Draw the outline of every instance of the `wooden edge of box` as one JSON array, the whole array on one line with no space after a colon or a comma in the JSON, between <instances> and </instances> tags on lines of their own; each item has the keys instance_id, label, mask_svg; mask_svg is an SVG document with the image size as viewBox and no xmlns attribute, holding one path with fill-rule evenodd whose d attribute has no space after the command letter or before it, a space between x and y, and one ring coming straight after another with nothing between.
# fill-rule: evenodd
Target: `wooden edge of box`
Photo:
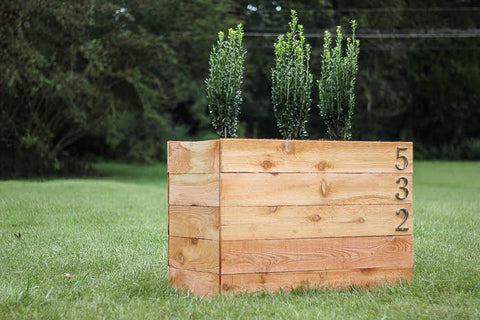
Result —
<instances>
[{"instance_id":1,"label":"wooden edge of box","mask_svg":"<svg viewBox=\"0 0 480 320\"><path fill-rule=\"evenodd\" d=\"M353 141L298 140L254 139L215 139L217 140L193 141L169 141L167 147L167 172L172 173L204 173L225 172L364 172L392 173L400 171L406 173L413 173L413 142ZM220 157L224 160L220 166Z\"/></svg>"},{"instance_id":2,"label":"wooden edge of box","mask_svg":"<svg viewBox=\"0 0 480 320\"><path fill-rule=\"evenodd\" d=\"M400 206L396 204L382 205L354 205L322 206L286 206L242 207L222 207L222 217L221 234L222 240L251 240L284 239L316 238L329 237L408 235L413 234L413 206L410 202ZM408 216L405 220L405 212L408 212ZM195 225L200 225L200 223L195 221ZM204 231L209 230L205 226Z\"/></svg>"},{"instance_id":3,"label":"wooden edge of box","mask_svg":"<svg viewBox=\"0 0 480 320\"><path fill-rule=\"evenodd\" d=\"M339 173L222 173L220 177L221 199L222 206L305 206L332 205L359 204L396 204L400 206L406 203L411 203L413 191L412 186L412 173L381 173L361 174Z\"/></svg>"},{"instance_id":4,"label":"wooden edge of box","mask_svg":"<svg viewBox=\"0 0 480 320\"><path fill-rule=\"evenodd\" d=\"M299 272L370 268L400 268L413 267L413 235L403 236L386 236L327 238L299 239L262 240L222 241L221 263L222 267L222 275L229 274L272 272Z\"/></svg>"},{"instance_id":5,"label":"wooden edge of box","mask_svg":"<svg viewBox=\"0 0 480 320\"><path fill-rule=\"evenodd\" d=\"M169 192L169 205L188 206L219 206L220 202L219 185L220 181L219 177L219 173L203 174L173 174L169 173L169 180L168 184Z\"/></svg>"},{"instance_id":6,"label":"wooden edge of box","mask_svg":"<svg viewBox=\"0 0 480 320\"><path fill-rule=\"evenodd\" d=\"M312 289L317 288L330 290L333 289L343 289L352 286L363 288L383 286L381 285L396 283L402 280L413 281L413 267L406 268L370 268L343 270L317 271L305 272L264 273L225 275L221 275L221 291L223 295L228 293L239 294L263 291L267 293L273 293L281 291L290 291L299 288Z\"/></svg>"},{"instance_id":7,"label":"wooden edge of box","mask_svg":"<svg viewBox=\"0 0 480 320\"><path fill-rule=\"evenodd\" d=\"M220 224L219 207L193 206L183 206L169 205L169 233L171 236L188 237L211 240L219 240Z\"/></svg>"},{"instance_id":8,"label":"wooden edge of box","mask_svg":"<svg viewBox=\"0 0 480 320\"><path fill-rule=\"evenodd\" d=\"M361 141L335 141L313 140L276 140L254 139L220 139L221 149L220 158L222 159L221 172L338 172L361 173L401 173L413 173L413 142L383 142Z\"/></svg>"},{"instance_id":9,"label":"wooden edge of box","mask_svg":"<svg viewBox=\"0 0 480 320\"><path fill-rule=\"evenodd\" d=\"M199 296L210 296L219 294L220 290L220 278L219 274L204 272L182 269L169 266L168 271L168 281L170 285L178 289L191 292L193 294Z\"/></svg>"},{"instance_id":10,"label":"wooden edge of box","mask_svg":"<svg viewBox=\"0 0 480 320\"><path fill-rule=\"evenodd\" d=\"M208 140L204 141L168 141L167 162L167 172L173 174L196 173L219 173L219 140Z\"/></svg>"},{"instance_id":11,"label":"wooden edge of box","mask_svg":"<svg viewBox=\"0 0 480 320\"><path fill-rule=\"evenodd\" d=\"M195 238L188 238L172 236L169 236L169 247L168 256L169 266L177 268L186 269L194 271L214 273L219 274L219 241L207 240Z\"/></svg>"}]
</instances>

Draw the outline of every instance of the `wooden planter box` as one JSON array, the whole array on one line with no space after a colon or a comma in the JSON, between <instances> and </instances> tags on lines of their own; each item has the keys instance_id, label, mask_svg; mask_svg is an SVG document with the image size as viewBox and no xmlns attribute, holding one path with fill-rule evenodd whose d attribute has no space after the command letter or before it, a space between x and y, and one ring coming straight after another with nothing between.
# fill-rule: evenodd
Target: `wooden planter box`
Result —
<instances>
[{"instance_id":1,"label":"wooden planter box","mask_svg":"<svg viewBox=\"0 0 480 320\"><path fill-rule=\"evenodd\" d=\"M354 285L363 287L413 278L413 211L412 198L413 146L411 142L368 142L300 141L239 139L222 139L196 142L168 142L169 203L169 240L168 259L170 284L178 288L184 288L197 295L264 290L268 292L291 289L300 286L339 288Z\"/></svg>"}]
</instances>

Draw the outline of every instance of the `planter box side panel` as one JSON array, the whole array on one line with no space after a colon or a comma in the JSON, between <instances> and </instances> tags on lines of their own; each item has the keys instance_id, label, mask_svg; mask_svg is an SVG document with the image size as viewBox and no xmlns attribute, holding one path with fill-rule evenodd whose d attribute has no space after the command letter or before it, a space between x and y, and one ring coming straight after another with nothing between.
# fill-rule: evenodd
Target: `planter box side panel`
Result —
<instances>
[{"instance_id":1,"label":"planter box side panel","mask_svg":"<svg viewBox=\"0 0 480 320\"><path fill-rule=\"evenodd\" d=\"M222 218L221 237L223 241L230 240L253 240L309 238L336 237L345 237L403 235L413 235L413 219L409 218L402 226L408 230L399 232L396 227L401 224L404 217L397 213L399 206L395 204L381 205L368 205L306 206L222 207ZM414 212L412 203L401 206L410 213Z\"/></svg>"},{"instance_id":2,"label":"planter box side panel","mask_svg":"<svg viewBox=\"0 0 480 320\"><path fill-rule=\"evenodd\" d=\"M287 272L341 270L371 268L413 268L413 235L405 236L367 237L351 237L303 239L267 240L223 241L221 255L222 267L222 275L229 274Z\"/></svg>"},{"instance_id":3,"label":"planter box side panel","mask_svg":"<svg viewBox=\"0 0 480 320\"><path fill-rule=\"evenodd\" d=\"M222 292L227 293L232 292L237 294L245 292L253 292L264 291L268 293L273 293L282 290L292 290L299 287L310 288L317 288L340 289L347 288L352 285L363 288L380 286L386 283L395 283L404 280L413 280L413 268L367 268L361 269L326 271L298 272L276 273L257 273L245 274L223 275L221 279L221 286Z\"/></svg>"},{"instance_id":4,"label":"planter box side panel","mask_svg":"<svg viewBox=\"0 0 480 320\"><path fill-rule=\"evenodd\" d=\"M341 288L353 285L364 287L413 278L413 144L408 142L294 141L246 139L222 139L196 142L168 142L169 204L169 281L174 287L186 289L197 295L264 290L269 291L288 290L301 286Z\"/></svg>"},{"instance_id":5,"label":"planter box side panel","mask_svg":"<svg viewBox=\"0 0 480 320\"><path fill-rule=\"evenodd\" d=\"M346 172L350 173L361 172L375 173L392 172L397 172L400 167L404 173L413 173L413 144L409 142L378 142L356 141L320 141L298 140L272 140L250 139L221 139L221 157L222 161L221 172Z\"/></svg>"},{"instance_id":6,"label":"planter box side panel","mask_svg":"<svg viewBox=\"0 0 480 320\"><path fill-rule=\"evenodd\" d=\"M219 140L211 140L207 141L196 141L192 142L184 141L168 141L168 153L167 162L168 172L173 174L192 173L219 173L219 149L220 145Z\"/></svg>"},{"instance_id":7,"label":"planter box side panel","mask_svg":"<svg viewBox=\"0 0 480 320\"><path fill-rule=\"evenodd\" d=\"M220 199L219 190L219 173L214 173L212 174L169 174L169 205L188 206L207 206L218 207Z\"/></svg>"},{"instance_id":8,"label":"planter box side panel","mask_svg":"<svg viewBox=\"0 0 480 320\"><path fill-rule=\"evenodd\" d=\"M220 278L219 263L219 236L220 232L219 211L219 140L188 142L172 141L168 143L168 211L169 230L168 247L169 283L176 288L187 290L196 295L210 295L219 293Z\"/></svg>"},{"instance_id":9,"label":"planter box side panel","mask_svg":"<svg viewBox=\"0 0 480 320\"><path fill-rule=\"evenodd\" d=\"M219 218L219 207L193 206L181 206L171 205L169 208L169 235L172 236L194 238L213 240L219 240L220 227Z\"/></svg>"},{"instance_id":10,"label":"planter box side panel","mask_svg":"<svg viewBox=\"0 0 480 320\"><path fill-rule=\"evenodd\" d=\"M412 195L411 183L408 184L409 192L401 201L396 196L397 192L402 196L397 181L402 177L411 182L412 175L408 173L402 174L395 173L381 174L314 173L224 173L221 176L221 200L222 206L305 206L358 204L403 204L412 202Z\"/></svg>"},{"instance_id":11,"label":"planter box side panel","mask_svg":"<svg viewBox=\"0 0 480 320\"><path fill-rule=\"evenodd\" d=\"M220 278L218 274L215 274L175 268L176 267L169 266L168 280L170 285L182 290L188 291L195 295L202 296L209 296L219 294L220 290L219 291Z\"/></svg>"}]
</instances>

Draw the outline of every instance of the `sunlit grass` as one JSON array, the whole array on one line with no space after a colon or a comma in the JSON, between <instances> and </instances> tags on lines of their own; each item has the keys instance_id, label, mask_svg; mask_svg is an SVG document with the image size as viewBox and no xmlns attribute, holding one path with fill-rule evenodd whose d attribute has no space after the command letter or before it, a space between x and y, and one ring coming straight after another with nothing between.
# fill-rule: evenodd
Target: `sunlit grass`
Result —
<instances>
[{"instance_id":1,"label":"sunlit grass","mask_svg":"<svg viewBox=\"0 0 480 320\"><path fill-rule=\"evenodd\" d=\"M167 283L167 193L166 168L164 164L149 166L102 163L95 167L106 176L95 179L66 179L35 181L0 181L0 318L49 319L104 319L269 319L273 318L296 319L457 319L480 318L480 163L436 163L416 162L414 178L415 264L415 281L371 290L352 289L343 291L303 290L273 295L262 294L206 298L190 297L169 287Z\"/></svg>"}]
</instances>

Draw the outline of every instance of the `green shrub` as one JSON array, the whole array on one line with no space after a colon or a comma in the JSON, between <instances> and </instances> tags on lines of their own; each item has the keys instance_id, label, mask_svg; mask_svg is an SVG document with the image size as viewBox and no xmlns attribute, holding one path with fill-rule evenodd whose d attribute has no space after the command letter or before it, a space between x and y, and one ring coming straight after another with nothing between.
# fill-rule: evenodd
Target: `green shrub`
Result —
<instances>
[{"instance_id":1,"label":"green shrub","mask_svg":"<svg viewBox=\"0 0 480 320\"><path fill-rule=\"evenodd\" d=\"M244 61L246 50L242 48L242 43L243 33L242 26L238 25L236 30L230 29L226 38L223 32L219 32L219 38L217 44L212 49L209 62L210 69L210 76L206 80L207 97L209 108L211 123L220 137L236 137L236 133L238 124L238 116L240 112L240 105L242 101L241 93L241 89L244 67Z\"/></svg>"},{"instance_id":2,"label":"green shrub","mask_svg":"<svg viewBox=\"0 0 480 320\"><path fill-rule=\"evenodd\" d=\"M309 70L310 50L310 46L305 43L305 38L303 35L303 26L297 24L297 18L296 13L293 9L291 13L290 31L286 36L280 35L275 45L275 65L272 71L272 100L274 108L274 112L280 132L284 139L293 139L307 136L306 128L306 124L311 102L311 89L313 77Z\"/></svg>"},{"instance_id":3,"label":"green shrub","mask_svg":"<svg viewBox=\"0 0 480 320\"><path fill-rule=\"evenodd\" d=\"M358 65L359 41L355 39L356 22L352 20L352 38L347 38L347 52L345 57L342 57L342 35L340 26L337 27L337 36L335 48L331 49L331 37L329 32L325 30L324 45L324 50L322 58L322 71L321 78L318 82L319 88L319 104L320 114L324 121L327 127L327 135L329 139L338 140L351 140L351 119L355 104L355 82L358 69Z\"/></svg>"}]
</instances>

